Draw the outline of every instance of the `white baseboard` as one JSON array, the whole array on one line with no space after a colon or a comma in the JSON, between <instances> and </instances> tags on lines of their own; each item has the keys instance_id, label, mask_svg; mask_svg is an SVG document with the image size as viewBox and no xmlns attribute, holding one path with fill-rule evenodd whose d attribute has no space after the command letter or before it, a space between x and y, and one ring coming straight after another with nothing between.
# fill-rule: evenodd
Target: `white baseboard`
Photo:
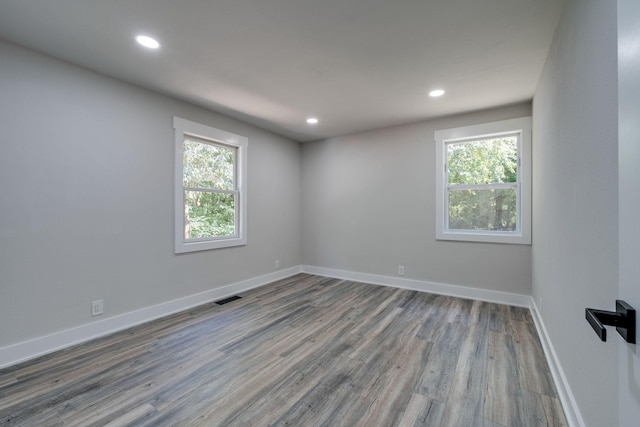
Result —
<instances>
[{"instance_id":1,"label":"white baseboard","mask_svg":"<svg viewBox=\"0 0 640 427\"><path fill-rule=\"evenodd\" d=\"M62 349L122 330L207 303L222 299L244 291L262 286L277 280L292 276L301 272L301 267L297 266L228 285L127 313L103 319L76 327L26 341L0 348L0 368L6 367Z\"/></svg>"},{"instance_id":2,"label":"white baseboard","mask_svg":"<svg viewBox=\"0 0 640 427\"><path fill-rule=\"evenodd\" d=\"M569 427L587 427L582 417L577 404L554 348L543 321L533 298L531 297L530 309L541 341L542 346L554 380L560 401L561 401Z\"/></svg>"},{"instance_id":3,"label":"white baseboard","mask_svg":"<svg viewBox=\"0 0 640 427\"><path fill-rule=\"evenodd\" d=\"M527 295L518 294L475 288L409 279L396 277L368 274L335 269L303 265L302 272L312 274L379 285L389 286L404 289L458 297L523 307L530 307L531 301L531 297Z\"/></svg>"}]
</instances>

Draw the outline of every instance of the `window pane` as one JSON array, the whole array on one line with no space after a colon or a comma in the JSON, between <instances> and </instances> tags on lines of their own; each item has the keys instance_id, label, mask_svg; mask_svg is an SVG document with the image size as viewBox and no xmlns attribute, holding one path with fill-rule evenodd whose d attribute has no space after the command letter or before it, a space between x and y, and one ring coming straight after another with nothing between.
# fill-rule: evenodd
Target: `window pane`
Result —
<instances>
[{"instance_id":1,"label":"window pane","mask_svg":"<svg viewBox=\"0 0 640 427\"><path fill-rule=\"evenodd\" d=\"M234 161L235 149L231 147L226 147L218 145L207 144L196 140L185 138L183 149L183 185L186 187L210 188L224 190L234 190Z\"/></svg>"},{"instance_id":2,"label":"window pane","mask_svg":"<svg viewBox=\"0 0 640 427\"><path fill-rule=\"evenodd\" d=\"M185 220L184 231L184 235L185 239L192 239L214 237L232 236L236 235L235 222L235 194L225 194L196 191L185 191L185 211L184 216Z\"/></svg>"},{"instance_id":3,"label":"window pane","mask_svg":"<svg viewBox=\"0 0 640 427\"><path fill-rule=\"evenodd\" d=\"M512 183L517 181L517 135L512 136L454 143L447 143L447 171L449 184L471 184Z\"/></svg>"},{"instance_id":4,"label":"window pane","mask_svg":"<svg viewBox=\"0 0 640 427\"><path fill-rule=\"evenodd\" d=\"M456 230L516 231L516 188L508 189L459 190L449 190L449 229Z\"/></svg>"}]
</instances>

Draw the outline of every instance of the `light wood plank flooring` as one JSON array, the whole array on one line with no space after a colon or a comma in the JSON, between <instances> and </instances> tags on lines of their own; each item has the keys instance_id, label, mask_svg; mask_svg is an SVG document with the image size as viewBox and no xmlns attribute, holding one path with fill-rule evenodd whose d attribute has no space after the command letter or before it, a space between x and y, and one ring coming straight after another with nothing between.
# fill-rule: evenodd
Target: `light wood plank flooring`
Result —
<instances>
[{"instance_id":1,"label":"light wood plank flooring","mask_svg":"<svg viewBox=\"0 0 640 427\"><path fill-rule=\"evenodd\" d=\"M209 304L0 371L0 426L241 426L566 426L566 421L532 319L527 309L301 274L242 294L243 298L224 305Z\"/></svg>"}]
</instances>

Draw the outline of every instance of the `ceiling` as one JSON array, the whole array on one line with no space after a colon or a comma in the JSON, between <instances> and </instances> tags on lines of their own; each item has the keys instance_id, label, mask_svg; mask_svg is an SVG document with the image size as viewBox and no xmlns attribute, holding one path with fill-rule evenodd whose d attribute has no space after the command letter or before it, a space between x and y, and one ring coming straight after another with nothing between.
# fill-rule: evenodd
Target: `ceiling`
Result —
<instances>
[{"instance_id":1,"label":"ceiling","mask_svg":"<svg viewBox=\"0 0 640 427\"><path fill-rule=\"evenodd\" d=\"M531 100L562 10L562 0L108 0L4 0L0 2L0 38L37 50L113 77L202 106L303 142L360 131ZM151 35L161 43L160 49L149 51L134 43L137 34ZM426 95L433 88L444 88L447 94L437 99ZM312 115L320 121L312 127L304 121Z\"/></svg>"}]
</instances>

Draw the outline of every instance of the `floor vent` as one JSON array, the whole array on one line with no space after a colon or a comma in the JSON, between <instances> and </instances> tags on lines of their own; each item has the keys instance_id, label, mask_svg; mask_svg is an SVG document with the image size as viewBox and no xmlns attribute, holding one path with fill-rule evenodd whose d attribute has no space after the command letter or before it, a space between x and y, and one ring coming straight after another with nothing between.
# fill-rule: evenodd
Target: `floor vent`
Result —
<instances>
[{"instance_id":1,"label":"floor vent","mask_svg":"<svg viewBox=\"0 0 640 427\"><path fill-rule=\"evenodd\" d=\"M233 296L222 300L216 301L216 304L221 305L223 305L231 302L243 298L239 296Z\"/></svg>"}]
</instances>

